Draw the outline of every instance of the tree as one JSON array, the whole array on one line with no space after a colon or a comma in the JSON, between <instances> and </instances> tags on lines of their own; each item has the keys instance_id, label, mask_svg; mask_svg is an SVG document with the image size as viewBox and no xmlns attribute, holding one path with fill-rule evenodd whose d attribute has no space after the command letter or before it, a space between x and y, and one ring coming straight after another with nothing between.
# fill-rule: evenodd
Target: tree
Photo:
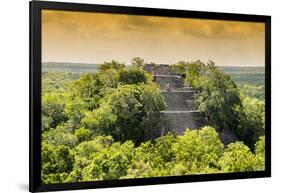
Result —
<instances>
[{"instance_id":1,"label":"tree","mask_svg":"<svg viewBox=\"0 0 281 193\"><path fill-rule=\"evenodd\" d=\"M163 159L158 155L157 154L157 150L154 145L151 141L148 141L143 143L138 147L136 148L135 153L130 166L128 168L127 176L123 177L126 178L132 178L149 177L153 177L169 175L169 170L166 168L165 170L165 163Z\"/></svg>"},{"instance_id":2,"label":"tree","mask_svg":"<svg viewBox=\"0 0 281 193\"><path fill-rule=\"evenodd\" d=\"M66 179L68 175L72 170L73 169L74 157L73 153L70 149L69 147L62 145L58 146L54 146L44 143L42 143L41 162L42 160L42 171L41 169L43 183L47 184L54 183L61 183Z\"/></svg>"},{"instance_id":3,"label":"tree","mask_svg":"<svg viewBox=\"0 0 281 193\"><path fill-rule=\"evenodd\" d=\"M77 145L78 141L77 137L69 130L63 126L57 126L56 129L48 130L50 131L45 131L42 135L42 137L43 141L54 146L58 146L62 145L67 146L71 148L75 147Z\"/></svg>"},{"instance_id":4,"label":"tree","mask_svg":"<svg viewBox=\"0 0 281 193\"><path fill-rule=\"evenodd\" d=\"M240 93L239 89L230 76L222 72L216 67L214 62L210 61L206 64L200 61L193 62L180 62L172 66L178 74L186 74L186 81L197 91L195 95L195 101L197 109L207 118L209 124L216 128L218 131L229 130L233 131L238 137L241 140L252 149L259 136L263 135L264 131L264 103L256 99L247 97Z\"/></svg>"},{"instance_id":5,"label":"tree","mask_svg":"<svg viewBox=\"0 0 281 193\"><path fill-rule=\"evenodd\" d=\"M78 96L82 98L92 98L100 94L101 89L104 87L104 84L97 73L88 73L86 74L81 76L79 80L73 82L70 87L70 91L71 91L73 96Z\"/></svg>"},{"instance_id":6,"label":"tree","mask_svg":"<svg viewBox=\"0 0 281 193\"><path fill-rule=\"evenodd\" d=\"M223 152L223 145L219 140L217 132L212 127L205 127L200 130L191 130L187 129L183 136L179 136L175 137L170 134L159 138L153 143L149 141L143 143L136 148L135 154L132 160L132 163L129 167L127 176L124 178L150 177L191 174L206 173L211 173L220 172L218 162Z\"/></svg>"},{"instance_id":7,"label":"tree","mask_svg":"<svg viewBox=\"0 0 281 193\"><path fill-rule=\"evenodd\" d=\"M64 72L60 72L56 71L57 72L43 72L42 75L42 92L43 94L48 93L64 93L66 92L69 85L73 81L79 79L79 74L73 73Z\"/></svg>"},{"instance_id":8,"label":"tree","mask_svg":"<svg viewBox=\"0 0 281 193\"><path fill-rule=\"evenodd\" d=\"M64 112L68 119L64 124L69 130L74 131L74 130L79 128L80 126L81 119L84 118L86 112L93 108L93 105L89 105L87 99L85 103L84 99L77 96L73 98L71 97L66 97L64 101L66 105L65 104Z\"/></svg>"},{"instance_id":9,"label":"tree","mask_svg":"<svg viewBox=\"0 0 281 193\"><path fill-rule=\"evenodd\" d=\"M84 141L80 143L77 147L74 148L75 160L72 171L70 172L68 176L64 181L65 182L78 182L83 181L83 169L92 163L92 159L94 158L96 153L100 152L105 149L110 147L113 143L114 142L111 136L97 136L92 139L93 140L88 141Z\"/></svg>"},{"instance_id":10,"label":"tree","mask_svg":"<svg viewBox=\"0 0 281 193\"><path fill-rule=\"evenodd\" d=\"M174 160L175 156L175 154L172 148L174 143L177 141L175 137L170 133L169 133L164 136L162 136L160 137L155 140L155 146L157 154L162 158L164 162L170 162Z\"/></svg>"},{"instance_id":11,"label":"tree","mask_svg":"<svg viewBox=\"0 0 281 193\"><path fill-rule=\"evenodd\" d=\"M186 129L183 135L175 136L169 133L161 137L161 131L166 122L162 112L166 107L165 101L158 86L152 82L151 77L140 68L144 63L141 58L134 58L132 62L133 66L126 69L124 64L114 61L104 63L99 66L99 72L76 75L65 74L60 77L56 74L44 74L45 78L42 99L42 149L41 153L42 183L62 183L101 180L108 180L129 178L152 177L230 172L261 171L265 170L264 102L244 96L229 76L221 72L211 61L205 64L201 61L189 62L180 62L172 66L176 73L185 77L185 81L196 89L196 104L198 108L207 118L211 126L206 126L198 130ZM219 138L217 131L231 128L243 142L238 142L230 144L225 148Z\"/></svg>"},{"instance_id":12,"label":"tree","mask_svg":"<svg viewBox=\"0 0 281 193\"><path fill-rule=\"evenodd\" d=\"M261 136L257 142L256 141L255 148L256 163L256 167L255 170L262 171L266 170L265 169L265 136Z\"/></svg>"},{"instance_id":13,"label":"tree","mask_svg":"<svg viewBox=\"0 0 281 193\"><path fill-rule=\"evenodd\" d=\"M134 154L134 144L130 141L126 141L126 142L122 144L118 142L117 142L113 144L108 148L104 149L101 151L96 153L93 157L90 164L86 167L83 170L83 181L104 180L108 180L117 179L127 174L127 170L129 166L131 163L132 158Z\"/></svg>"},{"instance_id":14,"label":"tree","mask_svg":"<svg viewBox=\"0 0 281 193\"><path fill-rule=\"evenodd\" d=\"M186 78L186 75L188 68L189 63L184 61L180 61L176 63L171 65L171 67L175 73L185 78Z\"/></svg>"},{"instance_id":15,"label":"tree","mask_svg":"<svg viewBox=\"0 0 281 193\"><path fill-rule=\"evenodd\" d=\"M213 64L212 62L207 64L207 66L202 62L199 60L198 60L194 62L187 63L186 80L189 84L197 90L203 89L201 88L206 85L206 80L205 75L208 68L206 67L209 66L213 66Z\"/></svg>"},{"instance_id":16,"label":"tree","mask_svg":"<svg viewBox=\"0 0 281 193\"><path fill-rule=\"evenodd\" d=\"M80 128L75 130L75 136L77 137L78 141L78 142L82 142L88 140L90 138L91 134L90 130L83 127Z\"/></svg>"},{"instance_id":17,"label":"tree","mask_svg":"<svg viewBox=\"0 0 281 193\"><path fill-rule=\"evenodd\" d=\"M42 126L44 131L46 131L52 128L54 128L59 124L67 120L67 118L64 112L65 103L63 102L64 98L64 96L60 94L44 94L42 98Z\"/></svg>"},{"instance_id":18,"label":"tree","mask_svg":"<svg viewBox=\"0 0 281 193\"><path fill-rule=\"evenodd\" d=\"M116 70L111 68L111 69L104 70L99 72L98 74L99 78L103 83L104 85L104 89L103 87L102 93L103 93L107 92L105 91L111 88L117 88L117 87L119 83L118 80L119 82L119 72L123 70L123 68L119 70Z\"/></svg>"},{"instance_id":19,"label":"tree","mask_svg":"<svg viewBox=\"0 0 281 193\"><path fill-rule=\"evenodd\" d=\"M132 65L137 67L140 68L144 66L144 59L139 57L134 57L133 59L132 57L131 63Z\"/></svg>"},{"instance_id":20,"label":"tree","mask_svg":"<svg viewBox=\"0 0 281 193\"><path fill-rule=\"evenodd\" d=\"M255 162L255 157L248 147L241 142L236 142L228 145L227 148L223 154L223 155L219 161L219 163L223 172L237 172L254 171L256 163Z\"/></svg>"},{"instance_id":21,"label":"tree","mask_svg":"<svg viewBox=\"0 0 281 193\"><path fill-rule=\"evenodd\" d=\"M113 113L111 108L108 104L104 103L102 103L100 107L97 109L93 111L89 111L85 113L85 117L81 120L81 126L85 128L90 130L91 134L91 135L96 136L104 134L106 135L110 135L115 136L113 135L114 129L114 127L113 127L117 120L117 115Z\"/></svg>"},{"instance_id":22,"label":"tree","mask_svg":"<svg viewBox=\"0 0 281 193\"><path fill-rule=\"evenodd\" d=\"M239 87L241 92L247 96L251 98L256 98L260 100L264 100L265 96L265 90L264 85L257 85L251 84L245 83L247 84L240 84Z\"/></svg>"},{"instance_id":23,"label":"tree","mask_svg":"<svg viewBox=\"0 0 281 193\"><path fill-rule=\"evenodd\" d=\"M79 104L75 104L78 105L84 105L82 106L87 108L85 109L90 110L90 111L99 107L100 101L111 89L117 88L118 84L119 76L119 71L122 71L123 69L122 65L118 63L114 62L110 63L106 63L104 65L106 66L101 66L100 72L96 73L89 73L81 75L80 79L77 80L72 83L69 87L70 95L70 99L74 101L74 102L79 101Z\"/></svg>"},{"instance_id":24,"label":"tree","mask_svg":"<svg viewBox=\"0 0 281 193\"><path fill-rule=\"evenodd\" d=\"M147 83L148 79L148 75L141 69L135 67L131 67L131 68L121 70L119 73L119 82L123 84L134 84Z\"/></svg>"},{"instance_id":25,"label":"tree","mask_svg":"<svg viewBox=\"0 0 281 193\"><path fill-rule=\"evenodd\" d=\"M243 126L237 133L240 139L242 139L246 145L247 145L252 149L254 149L254 146L260 136L264 135L265 123L265 106L264 102L259 100L255 98L244 97L242 102L243 104L243 115L242 124Z\"/></svg>"},{"instance_id":26,"label":"tree","mask_svg":"<svg viewBox=\"0 0 281 193\"><path fill-rule=\"evenodd\" d=\"M104 63L99 65L98 68L99 71L105 71L111 69L117 70L118 71L126 67L125 66L123 63L120 63L114 60L110 61L112 62L104 62Z\"/></svg>"},{"instance_id":27,"label":"tree","mask_svg":"<svg viewBox=\"0 0 281 193\"><path fill-rule=\"evenodd\" d=\"M196 102L198 110L204 114L208 119L211 125L215 127L216 129L221 130L228 129L237 132L241 126L241 121L242 103L240 97L239 91L235 83L231 80L230 76L225 74L221 72L218 69L214 68L209 71L207 79L207 84L204 85L201 90L198 94L196 98Z\"/></svg>"},{"instance_id":28,"label":"tree","mask_svg":"<svg viewBox=\"0 0 281 193\"><path fill-rule=\"evenodd\" d=\"M191 130L187 129L183 136L178 136L178 140L174 143L173 148L176 156L175 158L176 164L174 172L176 175L181 174L207 173L212 169L215 170L217 167L217 163L220 157L223 152L223 145L220 140L217 133L214 128L206 126L199 130Z\"/></svg>"},{"instance_id":29,"label":"tree","mask_svg":"<svg viewBox=\"0 0 281 193\"><path fill-rule=\"evenodd\" d=\"M92 139L93 140L88 141L84 141L79 144L74 150L76 157L79 156L77 157L87 158L85 159L90 160L93 158L94 154L95 153L99 152L106 148L109 148L114 142L113 138L110 136L97 136Z\"/></svg>"},{"instance_id":30,"label":"tree","mask_svg":"<svg viewBox=\"0 0 281 193\"><path fill-rule=\"evenodd\" d=\"M157 125L160 126L161 116L160 111L165 109L165 103L160 91L155 85L148 85L143 84L139 85L126 85L118 87L115 91L105 96L102 101L100 108L88 113L82 121L82 125L97 134L113 135L114 139L123 142L127 140L133 140L137 144L145 140L148 135L155 134L155 130L160 131Z\"/></svg>"}]
</instances>

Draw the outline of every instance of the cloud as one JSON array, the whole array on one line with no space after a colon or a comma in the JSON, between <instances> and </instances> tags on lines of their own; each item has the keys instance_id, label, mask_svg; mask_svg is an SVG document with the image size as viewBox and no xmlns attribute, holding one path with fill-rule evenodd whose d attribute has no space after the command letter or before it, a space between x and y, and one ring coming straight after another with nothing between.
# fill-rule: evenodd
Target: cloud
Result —
<instances>
[{"instance_id":1,"label":"cloud","mask_svg":"<svg viewBox=\"0 0 281 193\"><path fill-rule=\"evenodd\" d=\"M120 14L87 13L83 12L57 11L47 11L43 11L43 25L47 25L50 23L56 24L56 27L68 33L78 33L79 36L89 38L89 36L103 35L104 36L119 33L139 32L173 34L179 34L202 38L226 38L230 39L260 37L264 36L264 25L260 23L241 22L233 21L209 20L203 19L173 18L150 16L139 16Z\"/></svg>"},{"instance_id":2,"label":"cloud","mask_svg":"<svg viewBox=\"0 0 281 193\"><path fill-rule=\"evenodd\" d=\"M167 27L168 27L168 23L158 17L139 16L127 16L125 20L123 21L122 22L120 26L123 30L135 31L144 32L160 32L166 29L164 28Z\"/></svg>"},{"instance_id":3,"label":"cloud","mask_svg":"<svg viewBox=\"0 0 281 193\"><path fill-rule=\"evenodd\" d=\"M205 20L201 20L197 19L199 20L192 20L185 24L181 31L185 34L188 34L196 37L209 38L235 39L246 38L263 38L264 34L264 26L263 24L251 23L247 22L227 21Z\"/></svg>"},{"instance_id":4,"label":"cloud","mask_svg":"<svg viewBox=\"0 0 281 193\"><path fill-rule=\"evenodd\" d=\"M120 14L110 14L82 12L42 10L43 53L44 59L49 61L64 60L83 61L88 62L103 61L107 59L118 58L125 61L135 56L140 56L146 58L150 61L160 61L164 63L168 61L174 62L179 58L195 57L195 59L206 58L211 58L218 61L231 63L236 59L236 63L245 63L250 59L254 65L258 61L264 62L263 56L264 54L264 24L260 23L230 21L199 19L180 18L148 16L143 16Z\"/></svg>"}]
</instances>

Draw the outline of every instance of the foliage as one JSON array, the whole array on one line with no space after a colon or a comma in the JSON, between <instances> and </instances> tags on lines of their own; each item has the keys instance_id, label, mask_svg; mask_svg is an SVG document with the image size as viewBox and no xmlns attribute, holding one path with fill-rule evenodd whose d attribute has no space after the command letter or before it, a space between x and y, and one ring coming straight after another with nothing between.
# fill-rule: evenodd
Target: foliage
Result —
<instances>
[{"instance_id":1,"label":"foliage","mask_svg":"<svg viewBox=\"0 0 281 193\"><path fill-rule=\"evenodd\" d=\"M49 94L44 94L42 98L42 123L42 129L44 130L48 130L52 128L54 128L59 124L64 121L68 119L67 118L64 112L65 103L64 102L64 96L60 94L51 94L47 93Z\"/></svg>"},{"instance_id":2,"label":"foliage","mask_svg":"<svg viewBox=\"0 0 281 193\"><path fill-rule=\"evenodd\" d=\"M227 130L232 130L238 137L241 140L253 150L255 143L264 132L264 122L265 115L264 102L258 99L264 99L263 93L261 89L265 90L262 86L258 87L259 86L245 84L244 86L239 88L228 74L225 73L220 70L225 68L219 68L215 66L214 62L211 61L205 64L201 61L189 62L182 62L172 65L176 72L180 75L185 74L185 78L188 84L192 86L196 91L196 104L197 108L208 120L208 124L214 126L218 131ZM232 74L234 73L234 69L230 69ZM252 98L248 96L253 96L258 98ZM250 73L246 68L246 72ZM246 92L246 96L242 94Z\"/></svg>"},{"instance_id":3,"label":"foliage","mask_svg":"<svg viewBox=\"0 0 281 193\"><path fill-rule=\"evenodd\" d=\"M225 148L219 139L218 134L213 128L207 126L199 130L193 130L187 129L183 135L175 137L171 133L157 139L153 142L149 141L144 142L137 146L131 141L127 141L123 143L118 142L114 142L112 136L97 136L88 141L84 141L71 150L65 146L54 146L44 143L42 148L43 170L43 181L46 183L71 182L133 178L180 175L199 174L206 173L234 172L264 170L264 136L256 144L255 152L253 154L248 147L241 142L236 142L229 145Z\"/></svg>"},{"instance_id":4,"label":"foliage","mask_svg":"<svg viewBox=\"0 0 281 193\"><path fill-rule=\"evenodd\" d=\"M173 146L176 156L177 163L185 167L185 170L175 171L178 172L181 174L196 173L203 173L207 172L211 168L216 168L218 159L223 151L223 145L219 139L218 134L213 128L209 127L205 127L198 131L196 130L186 130L183 136L179 136L177 143Z\"/></svg>"},{"instance_id":5,"label":"foliage","mask_svg":"<svg viewBox=\"0 0 281 193\"><path fill-rule=\"evenodd\" d=\"M76 74L64 72L54 72L50 71L52 72L43 72L42 75L42 93L46 93L50 92L54 93L61 93L66 92L67 89L69 84L73 81L79 79L79 74Z\"/></svg>"},{"instance_id":6,"label":"foliage","mask_svg":"<svg viewBox=\"0 0 281 193\"><path fill-rule=\"evenodd\" d=\"M57 129L51 129L51 130L47 132L43 132L42 137L43 141L54 146L57 146L62 145L67 146L71 148L73 148L77 145L78 141L77 137L73 133L62 126L59 126L55 128Z\"/></svg>"},{"instance_id":7,"label":"foliage","mask_svg":"<svg viewBox=\"0 0 281 193\"><path fill-rule=\"evenodd\" d=\"M135 150L135 154L132 160L132 164L129 166L128 170L128 174L123 178L135 178L146 177L161 176L165 175L166 171L164 170L165 164L159 155L157 155L157 150L154 145L154 144L149 141L144 143L143 143Z\"/></svg>"},{"instance_id":8,"label":"foliage","mask_svg":"<svg viewBox=\"0 0 281 193\"><path fill-rule=\"evenodd\" d=\"M77 138L78 142L82 142L87 140L90 139L91 133L89 129L86 129L83 127L80 128L75 130L75 135Z\"/></svg>"},{"instance_id":9,"label":"foliage","mask_svg":"<svg viewBox=\"0 0 281 193\"><path fill-rule=\"evenodd\" d=\"M83 170L83 181L102 180L118 179L122 176L126 175L128 166L130 165L132 157L134 152L133 151L134 144L130 141L126 141L125 143L121 144L119 142L115 143L108 148L104 149L101 151L96 153L93 157L90 164L86 167Z\"/></svg>"},{"instance_id":10,"label":"foliage","mask_svg":"<svg viewBox=\"0 0 281 193\"><path fill-rule=\"evenodd\" d=\"M42 177L43 183L47 184L50 183L60 183L64 181L69 173L72 171L74 160L74 156L70 148L63 145L55 146L50 145L43 142L42 145L42 153L41 158L43 163L41 173L42 171Z\"/></svg>"},{"instance_id":11,"label":"foliage","mask_svg":"<svg viewBox=\"0 0 281 193\"><path fill-rule=\"evenodd\" d=\"M244 143L253 149L254 147L255 142L259 139L260 136L264 135L265 123L265 106L264 102L259 100L255 98L244 97L242 102L243 106L243 111L244 115L242 121L241 121L243 126L237 133L240 138L243 139Z\"/></svg>"},{"instance_id":12,"label":"foliage","mask_svg":"<svg viewBox=\"0 0 281 193\"><path fill-rule=\"evenodd\" d=\"M255 147L256 163L257 161L256 166L256 170L262 171L265 170L265 136L261 136L257 142L256 142Z\"/></svg>"},{"instance_id":13,"label":"foliage","mask_svg":"<svg viewBox=\"0 0 281 193\"><path fill-rule=\"evenodd\" d=\"M77 96L83 98L87 98L91 99L100 94L101 91L104 86L104 84L100 78L97 73L89 73L80 77L80 79L72 83L70 87L70 92L71 90L72 95Z\"/></svg>"},{"instance_id":14,"label":"foliage","mask_svg":"<svg viewBox=\"0 0 281 193\"><path fill-rule=\"evenodd\" d=\"M87 160L91 160L93 156L93 153L96 153L101 151L106 148L110 147L113 143L114 141L112 137L110 136L97 136L93 139L88 141L84 141L82 142L78 145L76 147L74 150L75 152L76 158L79 157L86 158ZM75 164L77 164L77 160L75 160Z\"/></svg>"},{"instance_id":15,"label":"foliage","mask_svg":"<svg viewBox=\"0 0 281 193\"><path fill-rule=\"evenodd\" d=\"M265 90L264 85L260 85L246 84L240 84L239 87L240 91L245 95L251 98L256 98L260 100L264 100L265 96Z\"/></svg>"},{"instance_id":16,"label":"foliage","mask_svg":"<svg viewBox=\"0 0 281 193\"><path fill-rule=\"evenodd\" d=\"M104 62L104 63L99 65L98 68L99 71L105 71L110 69L119 70L120 70L126 67L125 66L123 63L120 63L114 60L110 61L112 62Z\"/></svg>"},{"instance_id":17,"label":"foliage","mask_svg":"<svg viewBox=\"0 0 281 193\"><path fill-rule=\"evenodd\" d=\"M49 72L57 74L58 73L62 73L69 72L76 76L78 75L78 78L80 73L91 72L97 71L98 64L84 63L79 63L61 62L42 62L42 72L45 73L45 72L49 73Z\"/></svg>"},{"instance_id":18,"label":"foliage","mask_svg":"<svg viewBox=\"0 0 281 193\"><path fill-rule=\"evenodd\" d=\"M264 135L265 121L263 96L260 91L265 88L254 85L236 85L230 76L224 73L212 62L204 63L200 61L190 62L182 61L171 66L174 71L185 78L186 83L192 86L196 91L196 101L197 107L208 119L208 125L198 130L187 129L182 136L175 136L169 133L161 137L161 131L166 120L160 112L166 108L164 99L158 86L152 82L152 77L141 69L144 64L144 60L138 57L132 59L132 66L128 67L116 61L106 62L99 65L97 72L75 74L58 72L44 72L43 76L42 97L42 183L57 183L149 177L183 175L209 173L234 172L264 170L265 158L265 139ZM229 129L235 132L241 141L230 144L225 148L220 140L217 131Z\"/></svg>"},{"instance_id":19,"label":"foliage","mask_svg":"<svg viewBox=\"0 0 281 193\"><path fill-rule=\"evenodd\" d=\"M234 80L235 83L239 85L245 85L243 84L251 85L255 86L264 85L265 79L265 68L264 66L258 67L240 66L220 66L219 69L223 72L231 76L232 80Z\"/></svg>"},{"instance_id":20,"label":"foliage","mask_svg":"<svg viewBox=\"0 0 281 193\"><path fill-rule=\"evenodd\" d=\"M248 147L241 142L234 142L236 143L229 144L223 155L220 160L219 163L221 167L224 172L235 172L252 171L254 170L255 162L255 157Z\"/></svg>"},{"instance_id":21,"label":"foliage","mask_svg":"<svg viewBox=\"0 0 281 193\"><path fill-rule=\"evenodd\" d=\"M109 69L103 71L99 73L89 73L81 75L80 79L75 81L69 87L71 100L76 102L75 103L74 105L83 105L85 109L90 110L90 111L99 107L100 101L106 94L111 88L116 88L118 84L118 79L119 77L117 71L113 69ZM76 104L78 100L79 104Z\"/></svg>"},{"instance_id":22,"label":"foliage","mask_svg":"<svg viewBox=\"0 0 281 193\"><path fill-rule=\"evenodd\" d=\"M133 59L132 57L131 63L132 65L138 67L139 68L144 66L144 59L139 57L134 57Z\"/></svg>"},{"instance_id":23,"label":"foliage","mask_svg":"<svg viewBox=\"0 0 281 193\"><path fill-rule=\"evenodd\" d=\"M113 69L103 70L105 71L100 71L98 74L99 79L103 82L104 88L103 86L102 92L105 94L108 89L113 88L117 88L117 87L119 83L118 80L119 82L119 72L125 69L122 68L118 70Z\"/></svg>"},{"instance_id":24,"label":"foliage","mask_svg":"<svg viewBox=\"0 0 281 193\"><path fill-rule=\"evenodd\" d=\"M121 82L123 84L134 84L147 83L148 79L147 81L148 78L146 74L142 69L134 67L132 67L130 68L124 69L120 71L119 76L119 82Z\"/></svg>"},{"instance_id":25,"label":"foliage","mask_svg":"<svg viewBox=\"0 0 281 193\"><path fill-rule=\"evenodd\" d=\"M46 93L43 97L42 119L44 131L48 131L52 128L54 129L59 125L67 130L66 134L57 129L49 133L44 134L46 140L51 144L61 144L73 146L73 144L87 140L92 136L101 135L111 135L116 139L123 141L130 139L138 144L145 140L149 139L153 136L159 135L160 127L163 123L164 119L160 116L160 111L165 109L165 103L158 87L152 81L152 77L136 66L127 69L123 64L115 61L111 61L100 65L98 73L91 73L81 74L80 79L73 81L68 88L68 91L62 94L53 96ZM63 137L70 140L62 141L59 137ZM140 58L132 60L136 62L141 62Z\"/></svg>"},{"instance_id":26,"label":"foliage","mask_svg":"<svg viewBox=\"0 0 281 193\"><path fill-rule=\"evenodd\" d=\"M196 100L197 109L204 114L204 116L208 118L209 123L219 130L228 129L236 130L240 125L240 116L239 112L241 111L242 107L239 90L237 86L231 79L228 75L222 72L215 66L214 62L210 61L206 64L198 60L194 62L180 62L176 64L172 65L180 75L185 73L186 77L185 78L188 84L192 86L197 91Z\"/></svg>"},{"instance_id":27,"label":"foliage","mask_svg":"<svg viewBox=\"0 0 281 193\"><path fill-rule=\"evenodd\" d=\"M235 83L231 79L227 74L221 73L218 69L214 68L209 71L207 79L208 83L201 87L201 91L198 95L196 102L199 111L203 112L208 119L211 124L219 130L228 129L236 131L240 126L240 113L242 110L242 105L238 89Z\"/></svg>"},{"instance_id":28,"label":"foliage","mask_svg":"<svg viewBox=\"0 0 281 193\"><path fill-rule=\"evenodd\" d=\"M96 134L102 134L111 135L117 140L123 142L127 140L132 140L137 144L143 141L146 137L148 135L152 133L155 126L155 124L149 125L149 123L158 122L158 124L160 120L160 116L159 112L165 108L165 104L162 96L159 89L153 85L148 85L143 84L139 85L128 85L120 86L113 92L109 94L103 98L101 103L100 108L88 113L84 119L82 120L82 124ZM146 121L149 117L150 121Z\"/></svg>"},{"instance_id":29,"label":"foliage","mask_svg":"<svg viewBox=\"0 0 281 193\"><path fill-rule=\"evenodd\" d=\"M89 111L85 113L85 117L81 120L81 125L87 129L94 135L100 135L104 133L108 133L112 131L111 126L116 122L117 118L115 114L113 114L111 109L109 105L105 103L101 106L101 107L93 111Z\"/></svg>"},{"instance_id":30,"label":"foliage","mask_svg":"<svg viewBox=\"0 0 281 193\"><path fill-rule=\"evenodd\" d=\"M207 81L205 75L205 74L209 65L211 67L208 69L212 70L214 68L210 68L215 64L211 63L206 65L202 62L199 60L194 62L188 63L187 62L188 67L187 68L186 76L186 80L190 85L191 86L195 88L196 90L200 90L206 85Z\"/></svg>"},{"instance_id":31,"label":"foliage","mask_svg":"<svg viewBox=\"0 0 281 193\"><path fill-rule=\"evenodd\" d=\"M69 97L65 98L65 104L64 113L67 117L68 119L64 124L69 130L73 131L79 127L80 123L83 117L84 119L85 114L88 110L90 108L87 101L85 102L82 98L78 97L72 98L73 97Z\"/></svg>"},{"instance_id":32,"label":"foliage","mask_svg":"<svg viewBox=\"0 0 281 193\"><path fill-rule=\"evenodd\" d=\"M179 61L178 63L174 64L171 65L172 70L177 74L185 78L186 76L186 75L188 68L188 64L190 63L183 61Z\"/></svg>"}]
</instances>

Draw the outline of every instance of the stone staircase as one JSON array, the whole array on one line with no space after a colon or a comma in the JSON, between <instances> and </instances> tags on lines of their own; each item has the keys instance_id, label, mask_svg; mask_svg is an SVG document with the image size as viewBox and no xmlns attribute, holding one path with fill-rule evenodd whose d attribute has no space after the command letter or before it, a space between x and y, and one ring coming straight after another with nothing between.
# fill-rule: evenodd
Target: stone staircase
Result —
<instances>
[{"instance_id":1,"label":"stone staircase","mask_svg":"<svg viewBox=\"0 0 281 193\"><path fill-rule=\"evenodd\" d=\"M201 116L201 115L196 109L194 99L194 90L190 90L192 89L186 91L180 88L179 89L175 89L171 88L174 90L162 90L162 93L165 98L165 100L167 105L167 109L161 112L166 116L167 120L167 124L165 128L163 128L162 134L164 134L170 131L176 135L182 135L186 128L195 129L197 129L201 127L204 121Z\"/></svg>"},{"instance_id":2,"label":"stone staircase","mask_svg":"<svg viewBox=\"0 0 281 193\"><path fill-rule=\"evenodd\" d=\"M176 75L170 67L169 65L157 65L155 66L146 66L146 71L153 75L154 80L160 88L163 95L165 99L167 106L167 110L160 112L164 114L167 120L167 125L162 131L162 136L168 132L172 132L176 135L180 135L184 132L186 128L197 129L201 127L204 121L199 113L196 109L194 99L194 91L192 87L185 85L184 80L181 76Z\"/></svg>"},{"instance_id":3,"label":"stone staircase","mask_svg":"<svg viewBox=\"0 0 281 193\"><path fill-rule=\"evenodd\" d=\"M196 109L194 98L194 88L190 87L184 83L184 79L180 76L176 75L170 67L169 65L163 65L165 64L158 65L150 64L143 67L148 72L153 75L154 80L160 88L163 95L165 99L167 106L166 110L161 112L166 116L167 122L166 126L162 130L161 135L165 135L168 131L176 135L182 135L186 128L194 129L198 129L206 124L206 121ZM239 140L234 133L226 130L218 132L220 138L224 145L226 145L230 143Z\"/></svg>"},{"instance_id":4,"label":"stone staircase","mask_svg":"<svg viewBox=\"0 0 281 193\"><path fill-rule=\"evenodd\" d=\"M166 90L170 88L170 89L176 89L183 88L184 86L184 82L182 77L177 75L154 75L154 82L156 82L158 86L159 86L161 90ZM168 86L169 88L167 88Z\"/></svg>"}]
</instances>

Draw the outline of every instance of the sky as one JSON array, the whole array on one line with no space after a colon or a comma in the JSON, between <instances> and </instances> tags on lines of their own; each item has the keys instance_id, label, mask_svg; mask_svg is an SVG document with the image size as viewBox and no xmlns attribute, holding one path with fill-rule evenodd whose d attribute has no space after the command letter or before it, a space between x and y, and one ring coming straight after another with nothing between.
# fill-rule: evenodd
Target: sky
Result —
<instances>
[{"instance_id":1,"label":"sky","mask_svg":"<svg viewBox=\"0 0 281 193\"><path fill-rule=\"evenodd\" d=\"M205 62L212 60L219 66L265 66L265 28L264 23L244 22L215 20L146 16L142 16L119 14L96 13L49 10L42 10L42 62L66 62L89 63L100 63L113 60L129 64L133 57L142 57L147 63L152 62L162 64L171 64L180 61L188 61L201 60Z\"/></svg>"}]
</instances>

